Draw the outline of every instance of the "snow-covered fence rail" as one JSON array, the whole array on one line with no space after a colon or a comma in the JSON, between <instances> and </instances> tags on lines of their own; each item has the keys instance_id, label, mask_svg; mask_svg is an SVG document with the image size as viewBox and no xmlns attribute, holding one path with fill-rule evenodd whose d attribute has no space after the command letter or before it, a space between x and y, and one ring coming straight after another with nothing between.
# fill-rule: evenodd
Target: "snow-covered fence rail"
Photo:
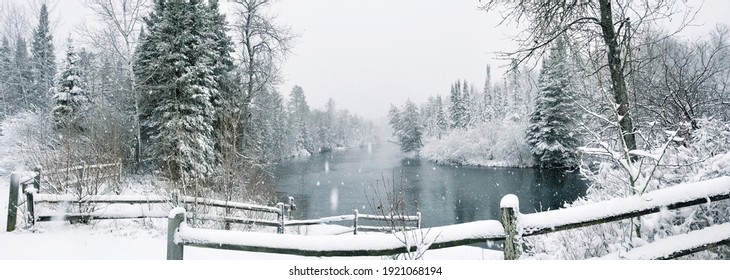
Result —
<instances>
[{"instance_id":1,"label":"snow-covered fence rail","mask_svg":"<svg viewBox=\"0 0 730 280\"><path fill-rule=\"evenodd\" d=\"M276 226L279 232L283 234L284 222L284 215L294 209L293 198L290 199L288 204L280 203L275 207L187 196L181 196L174 193L171 197L155 195L85 195L80 197L75 194L56 194L40 193L43 173L39 166L34 172L12 172L10 182L6 231L10 232L16 229L19 206L26 204L25 216L28 226L33 226L36 222L59 221L85 221L97 219L128 219L151 218L166 218L168 211L164 210L137 209L120 212L93 211L85 213L38 214L35 207L39 203L56 203L86 205L109 204L138 204L142 205L159 204L169 205L166 209L176 205L191 204L229 209L268 213L275 213L277 217L276 221L235 217L222 217L211 215L195 215L195 219L220 221L228 223L243 223ZM92 168L116 168L117 164L107 164L81 168L69 168L77 171ZM19 194L23 194L26 198L24 202L19 202ZM54 170L44 173L64 172L64 171Z\"/></svg>"},{"instance_id":2,"label":"snow-covered fence rail","mask_svg":"<svg viewBox=\"0 0 730 280\"><path fill-rule=\"evenodd\" d=\"M563 209L527 214L521 214L518 207L519 203L517 197L513 195L504 196L501 203L503 218L514 222L506 222L505 259L518 259L520 252L521 237L524 237L578 228L632 218L659 212L664 209L669 210L713 202L730 198L730 177L721 177L696 183L682 184L667 188L657 190L640 195L622 198L617 198L605 201ZM725 236L722 240L706 242L691 250L685 248L663 252L663 255L677 257L725 244L730 243L730 233L727 227L720 227L724 232L718 233Z\"/></svg>"},{"instance_id":3,"label":"snow-covered fence rail","mask_svg":"<svg viewBox=\"0 0 730 280\"><path fill-rule=\"evenodd\" d=\"M403 237L416 233L429 240L428 248L435 249L471 244L488 240L496 241L503 240L505 236L501 224L497 221L480 221L443 227L437 227L421 231L409 231L402 234L303 236L299 235L274 235L269 233L251 232L238 232L221 230L199 229L188 226L185 220L185 210L177 207L170 212L168 224L167 260L178 260L183 259L184 246L246 251L287 254L306 256L384 256L416 251L422 248L423 244L404 242Z\"/></svg>"},{"instance_id":4,"label":"snow-covered fence rail","mask_svg":"<svg viewBox=\"0 0 730 280\"><path fill-rule=\"evenodd\" d=\"M61 168L48 170L43 170L38 166L34 171L42 175L46 182L52 185L51 180L62 184L62 187L78 184L91 181L101 182L110 179L116 179L121 182L123 166L122 161L113 163L89 165L84 162L82 162L74 166L69 166L65 168ZM58 185L53 187L59 189Z\"/></svg>"},{"instance_id":5,"label":"snow-covered fence rail","mask_svg":"<svg viewBox=\"0 0 730 280\"><path fill-rule=\"evenodd\" d=\"M284 222L286 226L302 226L322 224L326 224L335 222L352 221L353 234L357 234L359 231L382 232L390 232L402 230L412 230L421 228L421 213L417 211L416 215L402 215L398 214L386 215L360 214L356 208L353 215L345 215L326 217L316 219L300 220L292 220ZM372 226L367 226L360 223L363 220L383 222L386 225ZM413 223L412 227L405 224L409 222Z\"/></svg>"},{"instance_id":6,"label":"snow-covered fence rail","mask_svg":"<svg viewBox=\"0 0 730 280\"><path fill-rule=\"evenodd\" d=\"M403 234L315 236L283 235L273 236L267 233L235 232L191 228L186 224L184 208L173 209L168 218L167 260L182 260L184 246L310 256L379 256L405 253L425 249L436 249L490 241L504 241L504 259L513 260L519 258L523 237L571 229L637 217L662 211L703 204L730 198L730 176L695 183L684 184L654 191L642 195L616 199L564 209L527 214L519 213L519 199L514 195L506 195L500 203L501 213L500 221L489 220L439 227L411 230ZM725 244L730 244L730 225L719 225L676 236L640 247L627 253L657 259L677 257ZM420 243L416 240L406 241L405 236L420 236Z\"/></svg>"}]
</instances>

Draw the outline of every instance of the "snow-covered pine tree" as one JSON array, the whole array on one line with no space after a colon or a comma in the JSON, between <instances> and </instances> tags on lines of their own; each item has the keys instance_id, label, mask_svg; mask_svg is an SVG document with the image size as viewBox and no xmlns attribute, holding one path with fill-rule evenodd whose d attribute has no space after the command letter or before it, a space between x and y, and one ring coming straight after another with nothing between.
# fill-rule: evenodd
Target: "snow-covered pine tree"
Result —
<instances>
[{"instance_id":1,"label":"snow-covered pine tree","mask_svg":"<svg viewBox=\"0 0 730 280\"><path fill-rule=\"evenodd\" d=\"M396 138L396 142L400 145L402 151L407 152L418 151L423 147L422 140L422 126L418 107L409 98L400 111L396 106L391 105L388 116L390 124L393 130L393 134Z\"/></svg>"},{"instance_id":2,"label":"snow-covered pine tree","mask_svg":"<svg viewBox=\"0 0 730 280\"><path fill-rule=\"evenodd\" d=\"M437 95L436 98L436 105L435 103L436 109L435 117L436 119L436 127L437 129L436 134L438 139L441 139L441 136L445 134L448 130L448 121L444 112L442 99L440 95Z\"/></svg>"},{"instance_id":3,"label":"snow-covered pine tree","mask_svg":"<svg viewBox=\"0 0 730 280\"><path fill-rule=\"evenodd\" d=\"M529 118L529 124L526 139L531 148L532 154L541 167L548 168L572 168L578 165L576 149L581 143L579 137L576 118L577 107L575 101L575 95L571 87L570 74L563 45L559 41L551 50L548 58L544 60L539 78L539 91L536 98L535 107Z\"/></svg>"},{"instance_id":4,"label":"snow-covered pine tree","mask_svg":"<svg viewBox=\"0 0 730 280\"><path fill-rule=\"evenodd\" d=\"M149 16L145 18L146 31L135 53L135 77L142 93L146 95L142 122L147 128L146 133L150 142L150 156L157 160L158 167L168 179L180 184L186 190L200 191L196 188L213 173L215 166L215 141L213 135L214 110L212 99L216 96L217 86L214 72L217 54L211 28L209 8L199 0L158 0Z\"/></svg>"},{"instance_id":5,"label":"snow-covered pine tree","mask_svg":"<svg viewBox=\"0 0 730 280\"><path fill-rule=\"evenodd\" d=\"M401 130L398 136L402 151L407 152L415 151L417 152L423 147L422 140L422 130L420 117L418 110L417 105L408 99L405 104L399 118L401 126Z\"/></svg>"},{"instance_id":6,"label":"snow-covered pine tree","mask_svg":"<svg viewBox=\"0 0 730 280\"><path fill-rule=\"evenodd\" d=\"M69 136L82 132L85 128L85 115L88 105L89 100L83 84L82 73L80 66L80 59L75 49L73 41L69 38L64 58L62 62L61 70L58 74L55 79L56 84L53 90L53 102L52 115L55 128Z\"/></svg>"},{"instance_id":7,"label":"snow-covered pine tree","mask_svg":"<svg viewBox=\"0 0 730 280\"><path fill-rule=\"evenodd\" d=\"M486 69L486 75L483 92L483 97L482 106L483 104L482 113L482 121L484 122L492 120L495 116L494 107L494 95L493 97L494 92L492 83L491 70L491 66L487 64Z\"/></svg>"},{"instance_id":8,"label":"snow-covered pine tree","mask_svg":"<svg viewBox=\"0 0 730 280\"><path fill-rule=\"evenodd\" d=\"M459 109L462 113L461 114L461 119L460 123L462 128L468 128L472 126L472 112L470 108L473 103L474 96L470 93L470 89L466 80L464 80L459 104Z\"/></svg>"},{"instance_id":9,"label":"snow-covered pine tree","mask_svg":"<svg viewBox=\"0 0 730 280\"><path fill-rule=\"evenodd\" d=\"M49 24L47 5L43 3L40 10L38 26L34 30L31 48L32 58L33 86L30 98L32 109L37 108L41 109L48 108L48 100L49 90L53 87L56 68L53 40Z\"/></svg>"},{"instance_id":10,"label":"snow-covered pine tree","mask_svg":"<svg viewBox=\"0 0 730 280\"><path fill-rule=\"evenodd\" d=\"M303 89L296 84L292 89L287 107L287 109L290 121L292 136L297 152L303 149L307 150L310 153L314 152L310 128L310 108L306 100Z\"/></svg>"},{"instance_id":11,"label":"snow-covered pine tree","mask_svg":"<svg viewBox=\"0 0 730 280\"><path fill-rule=\"evenodd\" d=\"M457 81L456 83L451 86L450 95L450 105L449 110L451 121L451 129L461 129L466 127L463 123L464 115L462 103L461 88L461 82Z\"/></svg>"}]
</instances>

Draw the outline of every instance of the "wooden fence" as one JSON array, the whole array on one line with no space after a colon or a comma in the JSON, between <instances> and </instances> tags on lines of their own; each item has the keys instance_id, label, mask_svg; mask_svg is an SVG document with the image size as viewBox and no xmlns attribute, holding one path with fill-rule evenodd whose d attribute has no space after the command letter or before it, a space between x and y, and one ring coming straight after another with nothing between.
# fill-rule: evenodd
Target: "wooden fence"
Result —
<instances>
[{"instance_id":1,"label":"wooden fence","mask_svg":"<svg viewBox=\"0 0 730 280\"><path fill-rule=\"evenodd\" d=\"M379 256L405 253L420 250L419 246L426 246L430 249L445 248L487 241L504 241L504 258L508 260L519 259L523 237L549 233L637 217L662 211L703 204L730 198L730 177L723 177L697 183L679 185L650 192L643 195L616 199L563 209L527 214L519 213L519 199L513 195L504 196L500 204L502 220L487 220L448 226L413 230L401 234L330 236L271 235L266 233L221 231L192 228L186 224L184 209L173 209L168 218L167 260L182 260L185 246L309 256ZM641 256L654 259L674 258L730 243L730 225L723 224L664 239L626 252L622 256L626 258ZM403 241L407 235L430 239L425 244ZM667 249L667 242L672 245Z\"/></svg>"},{"instance_id":2,"label":"wooden fence","mask_svg":"<svg viewBox=\"0 0 730 280\"><path fill-rule=\"evenodd\" d=\"M289 197L288 203L278 203L275 207L189 196L184 196L174 193L170 197L137 195L90 195L79 197L73 194L53 194L39 193L42 174L39 167L35 172L15 172L11 174L7 225L6 230L11 231L15 230L18 210L18 195L21 191L26 197L25 205L26 223L30 228L37 222L60 221L81 221L111 219L168 218L168 211L126 211L122 213L102 213L87 212L46 215L37 214L37 203L62 203L91 205L104 204L165 204L175 206L190 204L234 210L240 210L276 214L276 220L258 219L254 218L191 213L188 218L217 221L227 224L251 224L276 227L279 234L283 234L286 226L299 226L348 221L353 221L353 233L356 234L360 231L388 231L420 228L421 220L420 212L415 216L404 216L395 214L388 216L364 214L359 214L356 209L354 215L346 215L307 220L291 220L291 214L296 208L293 197ZM391 226L365 226L359 223L364 220L382 221ZM406 226L408 222L416 223L412 226ZM73 170L82 170L77 167ZM395 227L397 221L399 228ZM28 187L31 183L34 187Z\"/></svg>"}]
</instances>

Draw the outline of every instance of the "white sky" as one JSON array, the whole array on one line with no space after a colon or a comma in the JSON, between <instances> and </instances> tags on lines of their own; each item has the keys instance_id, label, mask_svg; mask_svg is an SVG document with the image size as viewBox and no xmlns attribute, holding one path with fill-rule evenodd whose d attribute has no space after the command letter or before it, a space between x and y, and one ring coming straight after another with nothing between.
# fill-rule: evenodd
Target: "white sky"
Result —
<instances>
[{"instance_id":1,"label":"white sky","mask_svg":"<svg viewBox=\"0 0 730 280\"><path fill-rule=\"evenodd\" d=\"M507 37L516 31L505 27L497 27L500 15L476 10L477 0L369 0L365 1L321 0L277 0L274 8L280 24L287 25L300 35L290 56L283 67L285 82L279 87L282 94L287 97L293 85L302 85L311 107L322 108L329 97L334 98L338 107L368 118L384 117L391 103L401 104L408 98L416 102L423 102L431 95L448 93L450 84L457 79L465 79L476 84L480 90L484 83L486 63L493 65L493 75L503 72L495 67L504 63L494 59L496 51L510 51L514 46ZM78 0L61 0L50 16L60 18L58 30L55 35L57 50L62 50L69 30L86 16ZM730 1L707 0L695 23L703 26L687 28L685 34L704 34L716 23L722 22L730 25ZM699 6L700 0L688 1L691 6Z\"/></svg>"}]
</instances>

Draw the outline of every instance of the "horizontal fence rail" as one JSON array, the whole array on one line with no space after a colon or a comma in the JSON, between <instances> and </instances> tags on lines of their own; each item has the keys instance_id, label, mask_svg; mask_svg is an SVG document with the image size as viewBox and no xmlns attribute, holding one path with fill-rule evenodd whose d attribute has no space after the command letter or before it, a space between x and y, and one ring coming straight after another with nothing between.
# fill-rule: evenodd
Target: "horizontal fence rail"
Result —
<instances>
[{"instance_id":1,"label":"horizontal fence rail","mask_svg":"<svg viewBox=\"0 0 730 280\"><path fill-rule=\"evenodd\" d=\"M505 260L519 259L523 237L577 228L631 218L658 212L664 209L674 209L713 202L730 198L730 177L722 177L696 183L683 184L631 197L621 198L570 208L527 214L519 213L519 199L513 195L506 195L500 203L501 213L500 221L489 220L446 226L405 231L397 234L381 235L319 236L278 235L250 232L234 232L191 228L185 221L184 209L174 209L168 218L168 243L167 258L173 260L183 259L183 246L311 256L381 256L412 252L419 249L417 243L405 241L402 237L411 235L427 242L419 245L432 249L436 249L470 244L487 241L504 241ZM723 224L675 236L640 247L624 254L646 256L653 259L675 258L687 254L730 243L730 225ZM331 221L349 219L350 215L324 218ZM682 244L667 249L666 244Z\"/></svg>"},{"instance_id":2,"label":"horizontal fence rail","mask_svg":"<svg viewBox=\"0 0 730 280\"><path fill-rule=\"evenodd\" d=\"M285 221L285 226L304 226L313 225L334 223L346 221L353 221L353 233L356 234L360 231L381 232L398 231L402 230L417 229L421 227L421 214L419 211L416 215L388 214L384 215L362 214L356 209L352 215L342 215L326 217L316 219L300 220L295 220ZM371 226L363 225L359 222L365 220L384 222L387 226ZM406 226L407 222L415 223L411 226Z\"/></svg>"},{"instance_id":3,"label":"horizontal fence rail","mask_svg":"<svg viewBox=\"0 0 730 280\"><path fill-rule=\"evenodd\" d=\"M419 245L412 245L406 246L400 236L416 234L428 239L433 239L429 247L433 249L452 247L480 242L487 240L503 240L505 236L501 224L497 221L481 221L449 226L403 232L396 234L356 235L314 236L290 235L274 235L267 233L198 229L188 226L184 219L185 213L183 208L173 209L170 214L168 228L168 259L182 259L184 246L285 254L307 256L383 256L404 253L417 250Z\"/></svg>"},{"instance_id":4,"label":"horizontal fence rail","mask_svg":"<svg viewBox=\"0 0 730 280\"><path fill-rule=\"evenodd\" d=\"M661 240L635 248L626 252L615 252L602 257L599 259L619 259L642 260L663 260L674 259L679 257L713 248L722 245L726 245L730 244L730 224L722 224L708 227L698 230L692 231L686 234L671 236Z\"/></svg>"},{"instance_id":5,"label":"horizontal fence rail","mask_svg":"<svg viewBox=\"0 0 730 280\"><path fill-rule=\"evenodd\" d=\"M291 216L291 211L296 208L293 197L289 197L289 204L279 203L276 207L190 196L182 196L175 192L171 196L149 195L87 195L80 197L74 194L57 194L39 193L41 173L39 168L34 172L15 172L11 177L11 187L7 231L14 231L18 209L18 194L22 185L22 192L26 197L26 206L27 226L33 226L35 222L68 221L73 222L95 220L122 219L164 218L168 216L166 211L143 209L134 209L117 212L100 209L78 213L39 213L36 209L38 203L92 205L103 204L163 204L174 205L192 204L204 206L276 214L276 220L261 219L193 213L187 214L195 219L222 222L228 224L243 224L276 227L278 233L284 233L285 227L307 225L322 224L340 221L353 221L353 233L357 234L358 230L365 231L393 231L392 227L380 227L359 225L358 221L369 220L392 222L392 221L415 222L413 226L403 227L403 229L420 228L421 219L420 214L413 216L406 216L392 215L392 217L364 214L347 215L307 220L297 220L285 219L285 214ZM100 168L117 166L117 164L96 165ZM81 170L81 168L73 167L68 170ZM26 186L32 184L32 189ZM59 172L59 170L54 170L50 172Z\"/></svg>"}]
</instances>

